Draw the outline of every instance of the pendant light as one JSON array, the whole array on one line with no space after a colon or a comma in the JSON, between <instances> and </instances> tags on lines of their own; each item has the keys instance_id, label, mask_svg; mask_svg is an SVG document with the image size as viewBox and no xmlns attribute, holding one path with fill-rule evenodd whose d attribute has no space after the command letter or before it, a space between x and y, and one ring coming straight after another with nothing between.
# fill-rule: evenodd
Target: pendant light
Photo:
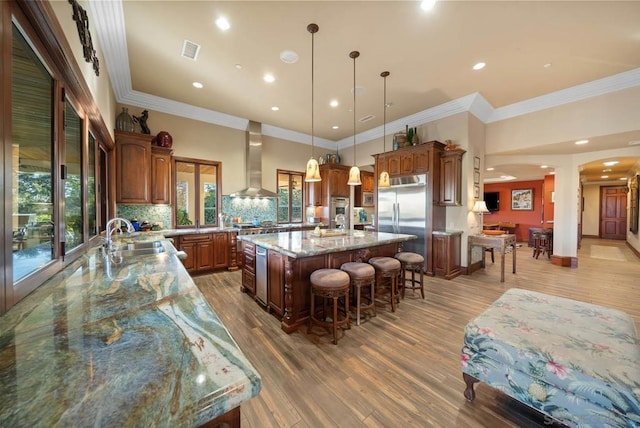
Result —
<instances>
[{"instance_id":1,"label":"pendant light","mask_svg":"<svg viewBox=\"0 0 640 428\"><path fill-rule=\"evenodd\" d=\"M307 163L306 167L305 182L319 182L321 179L318 162L314 155L314 35L319 29L318 24L312 23L307 26L307 31L311 33L312 39L311 62L311 137L312 153L311 157Z\"/></svg>"},{"instance_id":2,"label":"pendant light","mask_svg":"<svg viewBox=\"0 0 640 428\"><path fill-rule=\"evenodd\" d=\"M387 106L386 95L386 78L390 75L390 71L385 71L380 74L384 81L384 93L383 116L383 153L386 152L386 110ZM390 188L390 181L388 171L384 170L380 172L378 184L378 188Z\"/></svg>"},{"instance_id":3,"label":"pendant light","mask_svg":"<svg viewBox=\"0 0 640 428\"><path fill-rule=\"evenodd\" d=\"M352 186L361 185L360 171L356 164L356 66L355 68L356 59L361 54L357 51L353 51L349 53L349 57L353 59L353 125L353 142L354 158L353 165L350 170L349 174L348 185Z\"/></svg>"}]
</instances>

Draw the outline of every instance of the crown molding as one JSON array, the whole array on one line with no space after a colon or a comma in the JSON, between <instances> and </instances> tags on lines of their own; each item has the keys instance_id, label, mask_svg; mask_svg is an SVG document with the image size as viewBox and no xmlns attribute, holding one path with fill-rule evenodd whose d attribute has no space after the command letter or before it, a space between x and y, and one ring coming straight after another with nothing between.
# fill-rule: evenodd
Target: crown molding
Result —
<instances>
[{"instance_id":1,"label":"crown molding","mask_svg":"<svg viewBox=\"0 0 640 428\"><path fill-rule=\"evenodd\" d=\"M122 4L122 0L88 1L96 31L98 42L102 48L106 66L117 102L152 109L161 112L227 127L245 130L248 123L248 119L190 105L133 90L131 82L126 39L126 29ZM406 126L414 127L463 112L470 112L485 124L516 117L640 85L640 68L632 70L495 109L480 93L474 93L422 111L386 124L387 135L403 130ZM264 135L310 145L312 140L310 135L269 125L263 124ZM315 137L314 144L329 149L344 148L353 145L353 137L349 137L336 142ZM356 135L356 144L383 137L383 127L380 126Z\"/></svg>"}]
</instances>

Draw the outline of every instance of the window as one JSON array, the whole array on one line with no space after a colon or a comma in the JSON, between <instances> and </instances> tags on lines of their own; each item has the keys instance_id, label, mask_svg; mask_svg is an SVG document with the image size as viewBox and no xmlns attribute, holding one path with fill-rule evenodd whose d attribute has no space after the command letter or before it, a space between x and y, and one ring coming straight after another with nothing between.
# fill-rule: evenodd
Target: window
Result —
<instances>
[{"instance_id":1,"label":"window","mask_svg":"<svg viewBox=\"0 0 640 428\"><path fill-rule=\"evenodd\" d=\"M301 223L303 218L303 173L291 171L277 170L277 177L278 200L277 209L277 219L278 223Z\"/></svg>"},{"instance_id":2,"label":"window","mask_svg":"<svg viewBox=\"0 0 640 428\"><path fill-rule=\"evenodd\" d=\"M221 205L221 196L220 192L221 182L221 167L219 162L178 158L174 158L175 164L175 223L177 227L215 227L219 225L218 217Z\"/></svg>"}]
</instances>

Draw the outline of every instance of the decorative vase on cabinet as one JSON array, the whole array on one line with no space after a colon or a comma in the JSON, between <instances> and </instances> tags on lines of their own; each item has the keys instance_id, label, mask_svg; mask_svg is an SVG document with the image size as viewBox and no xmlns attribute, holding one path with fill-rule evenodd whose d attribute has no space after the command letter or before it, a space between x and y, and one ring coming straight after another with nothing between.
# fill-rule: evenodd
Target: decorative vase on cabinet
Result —
<instances>
[{"instance_id":1,"label":"decorative vase on cabinet","mask_svg":"<svg viewBox=\"0 0 640 428\"><path fill-rule=\"evenodd\" d=\"M128 112L128 108L123 107L122 112L117 116L116 121L116 129L119 130L129 132L135 132L135 127L133 119Z\"/></svg>"}]
</instances>

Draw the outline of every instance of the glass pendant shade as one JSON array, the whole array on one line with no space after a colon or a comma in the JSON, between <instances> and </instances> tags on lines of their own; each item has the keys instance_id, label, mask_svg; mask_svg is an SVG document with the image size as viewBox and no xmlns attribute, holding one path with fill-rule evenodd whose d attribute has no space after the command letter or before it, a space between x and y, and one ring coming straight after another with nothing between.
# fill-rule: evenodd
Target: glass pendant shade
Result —
<instances>
[{"instance_id":1,"label":"glass pendant shade","mask_svg":"<svg viewBox=\"0 0 640 428\"><path fill-rule=\"evenodd\" d=\"M360 171L358 167L354 165L354 166L351 167L349 174L348 185L354 186L363 184L362 183L360 177Z\"/></svg>"},{"instance_id":2,"label":"glass pendant shade","mask_svg":"<svg viewBox=\"0 0 640 428\"><path fill-rule=\"evenodd\" d=\"M306 168L305 182L318 182L322 180L320 174L318 161L313 157L308 160Z\"/></svg>"},{"instance_id":3,"label":"glass pendant shade","mask_svg":"<svg viewBox=\"0 0 640 428\"><path fill-rule=\"evenodd\" d=\"M379 178L378 185L379 188L389 188L390 186L390 180L389 175L387 171L382 171Z\"/></svg>"}]
</instances>

